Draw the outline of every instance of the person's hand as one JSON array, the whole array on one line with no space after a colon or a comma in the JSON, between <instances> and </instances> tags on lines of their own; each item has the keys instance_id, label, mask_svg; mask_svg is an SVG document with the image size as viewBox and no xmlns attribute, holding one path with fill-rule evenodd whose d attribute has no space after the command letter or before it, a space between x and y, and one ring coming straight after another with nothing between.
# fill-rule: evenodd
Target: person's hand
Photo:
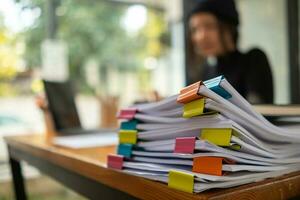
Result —
<instances>
[{"instance_id":1,"label":"person's hand","mask_svg":"<svg viewBox=\"0 0 300 200\"><path fill-rule=\"evenodd\" d=\"M45 96L41 95L37 95L35 98L35 102L38 107L42 110L44 110L44 111L48 109L48 106Z\"/></svg>"}]
</instances>

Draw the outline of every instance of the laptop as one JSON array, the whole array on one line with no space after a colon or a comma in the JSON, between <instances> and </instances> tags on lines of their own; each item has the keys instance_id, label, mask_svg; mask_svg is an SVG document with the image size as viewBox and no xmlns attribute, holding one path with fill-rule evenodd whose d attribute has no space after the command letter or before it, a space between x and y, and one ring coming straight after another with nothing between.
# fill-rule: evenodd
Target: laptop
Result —
<instances>
[{"instance_id":1,"label":"laptop","mask_svg":"<svg viewBox=\"0 0 300 200\"><path fill-rule=\"evenodd\" d=\"M52 116L54 124L58 137L55 138L55 141L62 139L62 144L68 144L72 146L72 139L74 139L74 147L79 148L85 145L96 146L100 144L117 144L116 130L110 129L84 129L81 124L75 102L75 92L73 87L71 81L59 82L55 82L51 81L43 80L46 96L47 97L49 110ZM85 138L89 141L78 141L84 139ZM103 141L99 141L102 137ZM96 139L100 136L99 140Z\"/></svg>"}]
</instances>

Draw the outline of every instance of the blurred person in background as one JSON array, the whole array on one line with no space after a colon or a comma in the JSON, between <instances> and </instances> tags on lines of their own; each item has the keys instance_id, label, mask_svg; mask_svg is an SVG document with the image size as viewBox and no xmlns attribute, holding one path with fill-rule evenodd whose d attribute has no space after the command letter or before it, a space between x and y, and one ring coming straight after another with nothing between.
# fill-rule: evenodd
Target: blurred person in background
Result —
<instances>
[{"instance_id":1,"label":"blurred person in background","mask_svg":"<svg viewBox=\"0 0 300 200\"><path fill-rule=\"evenodd\" d=\"M189 14L188 18L190 47L192 48L194 56L203 58L202 61L202 66L196 66L201 68L201 73L195 73L195 70L187 69L193 74L196 79L205 80L213 78L220 75L224 75L227 80L232 84L235 89L251 103L273 103L273 81L271 69L269 62L265 54L262 50L256 48L244 53L238 49L238 45L239 33L238 29L240 21L238 12L234 0L200 0Z\"/></svg>"}]
</instances>

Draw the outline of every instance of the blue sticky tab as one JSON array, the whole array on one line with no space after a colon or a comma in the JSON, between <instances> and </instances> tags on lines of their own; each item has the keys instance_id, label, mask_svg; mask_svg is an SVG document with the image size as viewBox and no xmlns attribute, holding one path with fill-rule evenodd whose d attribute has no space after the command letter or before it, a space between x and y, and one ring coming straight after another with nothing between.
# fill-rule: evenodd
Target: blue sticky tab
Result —
<instances>
[{"instance_id":1,"label":"blue sticky tab","mask_svg":"<svg viewBox=\"0 0 300 200\"><path fill-rule=\"evenodd\" d=\"M118 155L123 155L125 157L130 158L131 156L133 145L129 144L120 144L118 145L118 149L117 151Z\"/></svg>"},{"instance_id":2,"label":"blue sticky tab","mask_svg":"<svg viewBox=\"0 0 300 200\"><path fill-rule=\"evenodd\" d=\"M214 92L226 99L228 99L232 97L232 95L223 88L220 85L221 82L224 78L224 76L218 76L218 77L205 81L204 84L205 86Z\"/></svg>"},{"instance_id":3,"label":"blue sticky tab","mask_svg":"<svg viewBox=\"0 0 300 200\"><path fill-rule=\"evenodd\" d=\"M121 125L120 129L125 130L136 130L137 122L137 120L129 120L131 121L122 122Z\"/></svg>"}]
</instances>

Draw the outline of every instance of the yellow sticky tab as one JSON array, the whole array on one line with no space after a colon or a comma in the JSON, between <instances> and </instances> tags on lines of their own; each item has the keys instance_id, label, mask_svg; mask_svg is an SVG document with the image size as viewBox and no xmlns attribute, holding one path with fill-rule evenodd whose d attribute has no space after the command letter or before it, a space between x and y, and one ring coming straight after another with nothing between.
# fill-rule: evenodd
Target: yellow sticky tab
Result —
<instances>
[{"instance_id":1,"label":"yellow sticky tab","mask_svg":"<svg viewBox=\"0 0 300 200\"><path fill-rule=\"evenodd\" d=\"M237 151L241 149L241 146L237 144L232 144L229 148L233 150L236 150Z\"/></svg>"},{"instance_id":2,"label":"yellow sticky tab","mask_svg":"<svg viewBox=\"0 0 300 200\"><path fill-rule=\"evenodd\" d=\"M120 130L119 133L119 143L122 144L126 143L127 144L136 144L137 140L137 130Z\"/></svg>"},{"instance_id":3,"label":"yellow sticky tab","mask_svg":"<svg viewBox=\"0 0 300 200\"><path fill-rule=\"evenodd\" d=\"M232 129L228 128L222 128L224 129L218 128L208 128L206 129L202 129L200 137L201 139L206 140L216 145L221 146L231 146L230 143L231 138L232 134Z\"/></svg>"},{"instance_id":4,"label":"yellow sticky tab","mask_svg":"<svg viewBox=\"0 0 300 200\"><path fill-rule=\"evenodd\" d=\"M183 115L184 118L190 118L194 116L202 115L204 111L204 109L205 99L203 98L196 100L188 103L184 105L183 110L184 110Z\"/></svg>"},{"instance_id":5,"label":"yellow sticky tab","mask_svg":"<svg viewBox=\"0 0 300 200\"><path fill-rule=\"evenodd\" d=\"M194 176L191 174L186 173L178 171L172 170L169 172L169 176L168 185L171 189L172 188L183 191L191 193L193 193L194 185Z\"/></svg>"}]
</instances>

